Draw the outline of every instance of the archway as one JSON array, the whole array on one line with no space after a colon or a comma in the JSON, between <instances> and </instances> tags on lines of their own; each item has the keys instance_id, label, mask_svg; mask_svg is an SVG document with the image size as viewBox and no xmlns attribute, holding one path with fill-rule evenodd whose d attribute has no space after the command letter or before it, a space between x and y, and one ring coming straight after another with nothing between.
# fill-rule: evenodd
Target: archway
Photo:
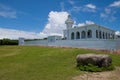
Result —
<instances>
[{"instance_id":1,"label":"archway","mask_svg":"<svg viewBox=\"0 0 120 80\"><path fill-rule=\"evenodd\" d=\"M80 39L80 33L78 32L76 32L76 39Z\"/></svg>"},{"instance_id":2,"label":"archway","mask_svg":"<svg viewBox=\"0 0 120 80\"><path fill-rule=\"evenodd\" d=\"M71 35L71 40L75 39L74 38L74 32L72 32Z\"/></svg>"},{"instance_id":3,"label":"archway","mask_svg":"<svg viewBox=\"0 0 120 80\"><path fill-rule=\"evenodd\" d=\"M105 33L103 31L103 39L105 39Z\"/></svg>"},{"instance_id":4,"label":"archway","mask_svg":"<svg viewBox=\"0 0 120 80\"><path fill-rule=\"evenodd\" d=\"M81 36L81 38L84 38L82 39L86 38L86 34L85 31L82 31Z\"/></svg>"},{"instance_id":5,"label":"archway","mask_svg":"<svg viewBox=\"0 0 120 80\"><path fill-rule=\"evenodd\" d=\"M92 31L90 30L88 30L87 35L88 38L92 38Z\"/></svg>"}]
</instances>

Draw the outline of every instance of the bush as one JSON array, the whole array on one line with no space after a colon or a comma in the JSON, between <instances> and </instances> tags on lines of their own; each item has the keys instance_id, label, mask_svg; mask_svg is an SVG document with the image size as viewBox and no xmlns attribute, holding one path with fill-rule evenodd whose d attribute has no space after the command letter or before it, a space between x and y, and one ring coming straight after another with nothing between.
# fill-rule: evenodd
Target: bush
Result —
<instances>
[{"instance_id":1,"label":"bush","mask_svg":"<svg viewBox=\"0 0 120 80\"><path fill-rule=\"evenodd\" d=\"M0 40L0 45L18 45L18 40L14 40L6 39L2 39L4 40Z\"/></svg>"},{"instance_id":2,"label":"bush","mask_svg":"<svg viewBox=\"0 0 120 80\"><path fill-rule=\"evenodd\" d=\"M79 69L82 71L94 72L98 72L107 71L114 70L115 69L113 65L106 67L100 67L90 64L86 65L83 65L79 66Z\"/></svg>"}]
</instances>

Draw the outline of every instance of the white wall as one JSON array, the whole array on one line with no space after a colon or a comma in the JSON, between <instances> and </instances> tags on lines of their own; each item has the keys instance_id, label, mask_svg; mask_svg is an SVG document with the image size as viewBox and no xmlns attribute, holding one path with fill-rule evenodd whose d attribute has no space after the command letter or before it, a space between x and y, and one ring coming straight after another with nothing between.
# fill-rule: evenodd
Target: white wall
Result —
<instances>
[{"instance_id":1,"label":"white wall","mask_svg":"<svg viewBox=\"0 0 120 80\"><path fill-rule=\"evenodd\" d=\"M54 42L48 42L47 40L33 41L29 41L25 42L25 45L41 45L54 46L67 47L82 48L89 48L93 49L91 48L96 49L120 49L120 40L96 40L86 39L88 40L84 39L86 40L83 39L81 40L58 40Z\"/></svg>"},{"instance_id":2,"label":"white wall","mask_svg":"<svg viewBox=\"0 0 120 80\"><path fill-rule=\"evenodd\" d=\"M35 41L26 41L25 40L24 45L48 45L48 41L46 40L37 40Z\"/></svg>"},{"instance_id":3,"label":"white wall","mask_svg":"<svg viewBox=\"0 0 120 80\"><path fill-rule=\"evenodd\" d=\"M82 48L88 48L101 49L120 49L120 41L116 40L59 40L61 41L57 41L53 43L48 43L49 46L60 46L63 47L61 46L65 47L69 47Z\"/></svg>"}]
</instances>

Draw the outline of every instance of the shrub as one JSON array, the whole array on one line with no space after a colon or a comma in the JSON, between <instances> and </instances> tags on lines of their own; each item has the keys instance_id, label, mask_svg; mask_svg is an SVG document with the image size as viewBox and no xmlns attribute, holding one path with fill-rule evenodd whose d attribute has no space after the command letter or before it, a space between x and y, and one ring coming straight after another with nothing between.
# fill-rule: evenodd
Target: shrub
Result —
<instances>
[{"instance_id":1,"label":"shrub","mask_svg":"<svg viewBox=\"0 0 120 80\"><path fill-rule=\"evenodd\" d=\"M83 71L94 72L98 72L107 71L114 70L115 69L113 65L106 67L100 67L90 64L87 65L80 65L79 68L82 72Z\"/></svg>"},{"instance_id":2,"label":"shrub","mask_svg":"<svg viewBox=\"0 0 120 80\"><path fill-rule=\"evenodd\" d=\"M4 40L0 40L0 45L18 45L18 40L14 40L6 39L2 39Z\"/></svg>"}]
</instances>

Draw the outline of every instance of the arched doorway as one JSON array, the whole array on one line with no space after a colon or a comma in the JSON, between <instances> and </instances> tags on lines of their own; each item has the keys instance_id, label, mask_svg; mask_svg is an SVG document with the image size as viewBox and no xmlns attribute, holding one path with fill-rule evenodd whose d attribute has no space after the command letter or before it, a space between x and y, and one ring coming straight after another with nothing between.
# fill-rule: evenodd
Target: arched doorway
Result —
<instances>
[{"instance_id":1,"label":"arched doorway","mask_svg":"<svg viewBox=\"0 0 120 80\"><path fill-rule=\"evenodd\" d=\"M74 32L72 32L71 35L71 40L75 39L74 38Z\"/></svg>"},{"instance_id":2,"label":"arched doorway","mask_svg":"<svg viewBox=\"0 0 120 80\"><path fill-rule=\"evenodd\" d=\"M103 39L105 39L105 33L103 31Z\"/></svg>"},{"instance_id":3,"label":"arched doorway","mask_svg":"<svg viewBox=\"0 0 120 80\"><path fill-rule=\"evenodd\" d=\"M87 35L88 38L92 38L92 31L90 30L88 30Z\"/></svg>"},{"instance_id":4,"label":"arched doorway","mask_svg":"<svg viewBox=\"0 0 120 80\"><path fill-rule=\"evenodd\" d=\"M76 32L76 39L80 39L80 33L78 32Z\"/></svg>"},{"instance_id":5,"label":"arched doorway","mask_svg":"<svg viewBox=\"0 0 120 80\"><path fill-rule=\"evenodd\" d=\"M86 38L86 34L85 31L82 31L81 36L82 39Z\"/></svg>"}]
</instances>

